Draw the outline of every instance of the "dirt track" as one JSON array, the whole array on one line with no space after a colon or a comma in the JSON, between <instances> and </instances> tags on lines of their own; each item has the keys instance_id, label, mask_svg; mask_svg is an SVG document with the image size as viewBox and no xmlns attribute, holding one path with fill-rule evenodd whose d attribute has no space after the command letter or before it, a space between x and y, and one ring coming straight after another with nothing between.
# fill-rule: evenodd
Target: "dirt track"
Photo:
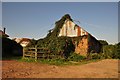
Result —
<instances>
[{"instance_id":1,"label":"dirt track","mask_svg":"<svg viewBox=\"0 0 120 80\"><path fill-rule=\"evenodd\" d=\"M64 66L60 66L50 65L38 63L30 63L24 62L12 61L14 60L10 61L3 61L2 64L2 77L5 78L118 78L118 60L107 59L105 60L100 61L87 64L80 65Z\"/></svg>"}]
</instances>

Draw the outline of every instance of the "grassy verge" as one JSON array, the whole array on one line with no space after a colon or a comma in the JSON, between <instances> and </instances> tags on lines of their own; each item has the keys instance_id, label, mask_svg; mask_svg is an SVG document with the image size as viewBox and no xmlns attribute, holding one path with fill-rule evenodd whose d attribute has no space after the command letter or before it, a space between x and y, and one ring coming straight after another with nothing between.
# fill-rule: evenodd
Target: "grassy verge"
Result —
<instances>
[{"instance_id":1,"label":"grassy verge","mask_svg":"<svg viewBox=\"0 0 120 80\"><path fill-rule=\"evenodd\" d=\"M66 65L80 65L89 63L94 62L96 62L101 60L103 59L95 59L87 60L85 57L74 54L72 55L67 59L58 58L54 59L40 59L36 60L33 58L29 58L25 57L27 58L22 58L22 56L16 57L10 57L4 58L1 60L14 60L22 62L35 62L44 64L55 65L61 66Z\"/></svg>"},{"instance_id":2,"label":"grassy verge","mask_svg":"<svg viewBox=\"0 0 120 80\"><path fill-rule=\"evenodd\" d=\"M36 60L33 58L20 58L22 59L18 59L18 61L23 62L35 62L44 64L55 65L59 66L72 65L80 65L89 63L94 62L96 62L101 60L103 59L97 59L85 60L87 59L78 61L73 61L66 59L40 59Z\"/></svg>"}]
</instances>

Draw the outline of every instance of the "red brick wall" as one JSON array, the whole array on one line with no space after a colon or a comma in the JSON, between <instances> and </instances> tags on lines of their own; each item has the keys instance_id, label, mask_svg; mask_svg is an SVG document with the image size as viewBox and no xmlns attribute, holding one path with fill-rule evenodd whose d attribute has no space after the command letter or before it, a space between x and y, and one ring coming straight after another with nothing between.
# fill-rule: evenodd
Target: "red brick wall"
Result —
<instances>
[{"instance_id":1,"label":"red brick wall","mask_svg":"<svg viewBox=\"0 0 120 80\"><path fill-rule=\"evenodd\" d=\"M88 51L88 41L87 36L85 36L81 39L83 40L80 40L80 41L76 47L75 50L76 53L81 55L86 56L86 55Z\"/></svg>"},{"instance_id":2,"label":"red brick wall","mask_svg":"<svg viewBox=\"0 0 120 80\"><path fill-rule=\"evenodd\" d=\"M78 27L78 31L77 36L81 36L81 29L82 28Z\"/></svg>"},{"instance_id":3,"label":"red brick wall","mask_svg":"<svg viewBox=\"0 0 120 80\"><path fill-rule=\"evenodd\" d=\"M92 53L90 52L99 53L101 49L101 47L102 47L100 43L97 39L90 35L86 35L88 36L83 36L83 37L79 42L77 46L75 48L75 52L78 54L85 56L88 54L86 53Z\"/></svg>"}]
</instances>

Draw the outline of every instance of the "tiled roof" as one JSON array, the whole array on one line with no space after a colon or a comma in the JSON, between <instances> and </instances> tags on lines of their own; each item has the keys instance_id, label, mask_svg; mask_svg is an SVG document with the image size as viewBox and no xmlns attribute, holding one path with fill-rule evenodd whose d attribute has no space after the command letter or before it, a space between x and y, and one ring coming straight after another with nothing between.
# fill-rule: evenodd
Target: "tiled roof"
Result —
<instances>
[{"instance_id":1,"label":"tiled roof","mask_svg":"<svg viewBox=\"0 0 120 80\"><path fill-rule=\"evenodd\" d=\"M18 43L22 43L23 41L30 42L31 40L27 38L13 38L15 39L12 39Z\"/></svg>"},{"instance_id":2,"label":"tiled roof","mask_svg":"<svg viewBox=\"0 0 120 80\"><path fill-rule=\"evenodd\" d=\"M30 42L31 40L27 38L22 38L20 42L20 43L24 41Z\"/></svg>"}]
</instances>

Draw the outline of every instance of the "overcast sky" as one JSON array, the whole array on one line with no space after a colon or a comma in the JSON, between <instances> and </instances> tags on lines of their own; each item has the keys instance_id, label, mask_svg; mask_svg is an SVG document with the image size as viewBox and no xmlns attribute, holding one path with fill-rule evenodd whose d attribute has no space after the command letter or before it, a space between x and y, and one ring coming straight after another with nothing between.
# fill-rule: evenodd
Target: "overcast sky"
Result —
<instances>
[{"instance_id":1,"label":"overcast sky","mask_svg":"<svg viewBox=\"0 0 120 80\"><path fill-rule=\"evenodd\" d=\"M7 28L6 33L12 38L18 37L19 38L23 37L32 38L38 39L46 36L46 35L50 29L54 28L54 23L58 20L64 15L66 14L70 14L73 20L77 20L76 21L75 23L79 25L98 39L106 40L109 42L107 43L113 44L118 42L118 3L116 2L93 2L52 2L11 2L3 2L2 5L2 26ZM80 23L76 22L79 21L80 21Z\"/></svg>"}]
</instances>

